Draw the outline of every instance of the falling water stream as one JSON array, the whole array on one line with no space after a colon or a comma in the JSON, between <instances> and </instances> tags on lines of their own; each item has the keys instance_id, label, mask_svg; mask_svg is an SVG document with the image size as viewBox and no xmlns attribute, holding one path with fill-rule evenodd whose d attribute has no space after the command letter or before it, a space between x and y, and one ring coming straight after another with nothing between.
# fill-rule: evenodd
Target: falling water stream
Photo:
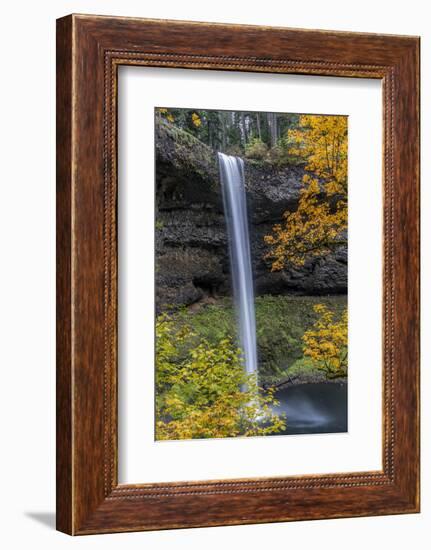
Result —
<instances>
[{"instance_id":1,"label":"falling water stream","mask_svg":"<svg viewBox=\"0 0 431 550\"><path fill-rule=\"evenodd\" d=\"M224 209L228 235L233 289L238 315L240 345L243 351L245 367L248 374L257 374L256 330L253 285L247 211L244 178L244 164L242 159L234 156L218 153Z\"/></svg>"}]
</instances>

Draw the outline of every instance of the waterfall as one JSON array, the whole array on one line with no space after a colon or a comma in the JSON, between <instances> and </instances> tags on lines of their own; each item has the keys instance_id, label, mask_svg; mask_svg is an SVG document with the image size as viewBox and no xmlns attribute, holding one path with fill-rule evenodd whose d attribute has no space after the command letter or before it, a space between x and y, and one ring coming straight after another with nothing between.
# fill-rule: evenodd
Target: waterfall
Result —
<instances>
[{"instance_id":1,"label":"waterfall","mask_svg":"<svg viewBox=\"0 0 431 550\"><path fill-rule=\"evenodd\" d=\"M253 286L247 210L244 181L244 164L241 158L218 153L223 200L229 245L233 291L237 309L239 330L239 339L243 354L246 372L250 374L257 374L256 330Z\"/></svg>"}]
</instances>

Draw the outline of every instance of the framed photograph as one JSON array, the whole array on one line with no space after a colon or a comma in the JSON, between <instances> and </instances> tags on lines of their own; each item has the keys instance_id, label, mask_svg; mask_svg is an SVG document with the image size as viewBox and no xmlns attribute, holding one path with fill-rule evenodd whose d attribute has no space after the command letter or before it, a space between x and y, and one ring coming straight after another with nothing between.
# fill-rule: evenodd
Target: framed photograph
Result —
<instances>
[{"instance_id":1,"label":"framed photograph","mask_svg":"<svg viewBox=\"0 0 431 550\"><path fill-rule=\"evenodd\" d=\"M419 512L419 37L77 15L57 20L57 529L71 535Z\"/></svg>"}]
</instances>

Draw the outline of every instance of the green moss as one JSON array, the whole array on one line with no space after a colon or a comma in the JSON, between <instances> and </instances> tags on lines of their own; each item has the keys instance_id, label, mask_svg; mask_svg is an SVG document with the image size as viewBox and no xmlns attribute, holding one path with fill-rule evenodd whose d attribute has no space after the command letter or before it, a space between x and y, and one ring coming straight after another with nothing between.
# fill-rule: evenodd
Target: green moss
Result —
<instances>
[{"instance_id":1,"label":"green moss","mask_svg":"<svg viewBox=\"0 0 431 550\"><path fill-rule=\"evenodd\" d=\"M316 371L309 360L303 358L302 345L302 336L306 330L310 328L316 319L316 314L313 310L313 305L319 303L325 304L331 309L340 314L347 304L346 296L332 296L328 297L314 296L266 296L256 297L256 325L260 380L264 383L276 383L285 378L288 374L298 376L302 373L309 374L311 369ZM214 304L206 305L195 311L185 308L180 311L179 319L186 323L190 323L196 333L214 343L221 339L236 333L236 326L235 313L230 299L224 299Z\"/></svg>"},{"instance_id":2,"label":"green moss","mask_svg":"<svg viewBox=\"0 0 431 550\"><path fill-rule=\"evenodd\" d=\"M190 133L164 120L160 120L158 123L163 131L169 138L173 140L176 156L183 170L188 170L198 175L204 180L213 183L216 178L218 182L218 176L215 152L209 147Z\"/></svg>"}]
</instances>

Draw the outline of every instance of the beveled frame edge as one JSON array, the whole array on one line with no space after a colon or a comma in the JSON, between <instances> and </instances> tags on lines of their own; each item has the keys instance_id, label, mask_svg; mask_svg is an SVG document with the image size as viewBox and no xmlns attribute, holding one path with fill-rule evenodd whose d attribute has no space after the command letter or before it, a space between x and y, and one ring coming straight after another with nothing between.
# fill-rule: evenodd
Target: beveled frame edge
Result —
<instances>
[{"instance_id":1,"label":"beveled frame edge","mask_svg":"<svg viewBox=\"0 0 431 550\"><path fill-rule=\"evenodd\" d=\"M68 16L57 21L57 381L57 529L72 534L246 523L413 512L419 511L419 380L418 375L419 282L418 255L419 233L419 132L419 38L252 27L86 16ZM117 471L117 350L116 156L117 68L124 64L155 66L381 78L384 84L384 406L383 471L311 476L118 486ZM256 38L264 34L268 44L256 46ZM230 41L228 45L217 46L217 39Z\"/></svg>"}]
</instances>

